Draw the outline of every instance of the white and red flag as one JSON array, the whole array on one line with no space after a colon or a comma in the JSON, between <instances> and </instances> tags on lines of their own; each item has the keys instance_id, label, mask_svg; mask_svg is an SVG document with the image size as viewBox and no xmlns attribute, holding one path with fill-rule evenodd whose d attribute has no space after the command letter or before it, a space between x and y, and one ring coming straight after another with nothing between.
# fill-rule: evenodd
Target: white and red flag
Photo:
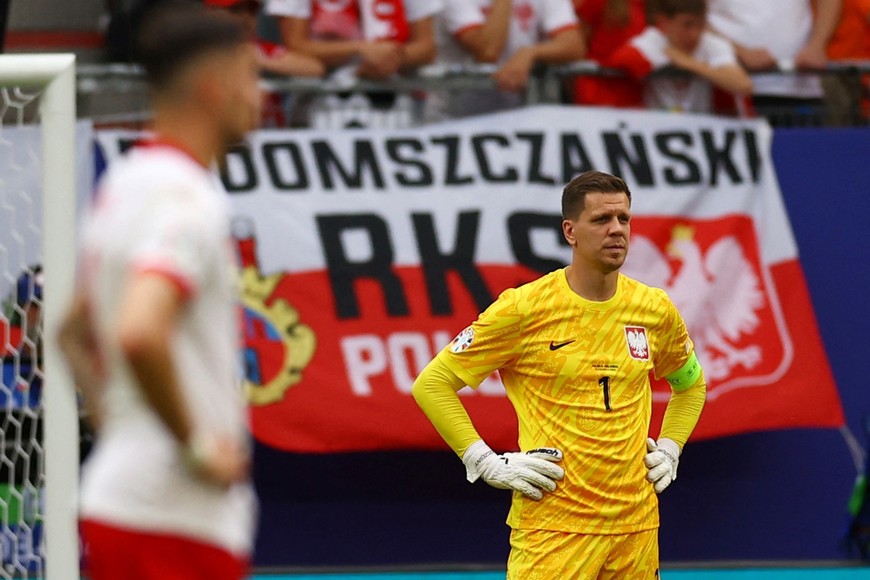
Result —
<instances>
[{"instance_id":1,"label":"white and red flag","mask_svg":"<svg viewBox=\"0 0 870 580\"><path fill-rule=\"evenodd\" d=\"M820 337L770 155L771 129L762 121L555 106L542 106L408 130L306 131L263 130L229 155L223 175L235 216L233 235L242 260L246 386L251 403L254 436L270 446L300 453L405 448L443 448L444 444L409 394L415 376L440 348L463 348L463 330L505 288L522 284L569 262L570 252L561 235L560 201L563 184L580 172L595 168L624 176L633 191L632 241L624 273L667 291L683 315L708 380L708 400L694 437L707 438L752 431L796 427L836 427L844 424L840 400ZM496 374L474 391L462 390L463 400L483 436L496 448L516 447L516 421ZM646 328L626 327L626 346L634 358L649 356ZM654 382L654 434L669 394L668 384ZM130 135L104 131L98 137L109 159Z\"/></svg>"}]
</instances>

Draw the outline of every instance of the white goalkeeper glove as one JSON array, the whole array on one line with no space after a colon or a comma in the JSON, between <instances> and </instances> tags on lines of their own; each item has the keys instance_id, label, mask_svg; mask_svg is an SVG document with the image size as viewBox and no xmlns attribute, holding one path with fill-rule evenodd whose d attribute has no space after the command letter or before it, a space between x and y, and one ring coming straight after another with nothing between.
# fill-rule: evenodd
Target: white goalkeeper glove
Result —
<instances>
[{"instance_id":1,"label":"white goalkeeper glove","mask_svg":"<svg viewBox=\"0 0 870 580\"><path fill-rule=\"evenodd\" d=\"M556 481L564 478L564 469L554 463L562 460L563 455L560 450L553 448L539 448L524 452L511 452L498 455L482 440L478 440L468 448L463 457L463 462L466 467L468 481L473 482L480 478L495 488L514 490L534 500L540 500L543 496L544 491L551 492L556 489Z\"/></svg>"},{"instance_id":2,"label":"white goalkeeper glove","mask_svg":"<svg viewBox=\"0 0 870 580\"><path fill-rule=\"evenodd\" d=\"M647 438L647 453L644 458L644 463L648 470L647 479L653 483L654 489L657 494L661 493L677 478L677 469L679 461L680 449L676 442L667 438L661 438L657 442L651 438Z\"/></svg>"}]
</instances>

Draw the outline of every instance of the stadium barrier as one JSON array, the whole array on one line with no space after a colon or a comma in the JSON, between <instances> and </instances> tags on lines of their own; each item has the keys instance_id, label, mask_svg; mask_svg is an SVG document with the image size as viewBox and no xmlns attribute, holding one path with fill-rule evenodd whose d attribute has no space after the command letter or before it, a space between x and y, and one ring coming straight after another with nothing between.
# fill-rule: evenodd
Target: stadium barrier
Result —
<instances>
[{"instance_id":1,"label":"stadium barrier","mask_svg":"<svg viewBox=\"0 0 870 580\"><path fill-rule=\"evenodd\" d=\"M387 81L372 81L348 75L333 75L325 79L266 76L261 83L265 92L271 94L264 117L266 127L313 126L319 128L351 128L365 126L394 128L424 124L432 120L423 104L427 93L472 90L495 90L497 86L491 77L496 65L452 65L434 64L420 69L414 74L395 77ZM840 61L829 63L825 68L809 71L799 71L787 62L770 73L783 75L816 74L822 77L826 95L823 105L807 109L783 108L765 110L767 117L777 126L864 126L870 123L870 61ZM97 126L139 127L146 120L147 96L141 70L135 65L116 63L79 66L77 85L79 116L92 119ZM620 71L604 67L593 61L586 60L559 66L537 67L519 101L521 105L565 102L566 82L577 76L616 77L623 75ZM688 73L673 69L666 69L655 74L685 78ZM341 98L340 106L335 104L335 98ZM367 94L368 99L353 98Z\"/></svg>"}]
</instances>

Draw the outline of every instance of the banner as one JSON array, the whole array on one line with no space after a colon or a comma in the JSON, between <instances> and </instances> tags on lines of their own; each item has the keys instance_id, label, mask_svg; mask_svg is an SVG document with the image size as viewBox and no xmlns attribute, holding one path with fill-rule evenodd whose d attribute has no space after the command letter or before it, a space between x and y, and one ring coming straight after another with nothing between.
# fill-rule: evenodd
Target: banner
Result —
<instances>
[{"instance_id":1,"label":"banner","mask_svg":"<svg viewBox=\"0 0 870 580\"><path fill-rule=\"evenodd\" d=\"M699 116L554 106L541 106L408 130L260 131L228 155L222 176L234 209L233 230L242 265L246 378L255 437L267 445L297 453L446 447L409 395L413 380L424 365L504 289L522 284L570 262L571 252L561 234L560 202L562 185L579 173L595 168L624 176L633 192L632 239L625 274L666 289L684 316L708 379L708 401L694 438L707 438L755 430L795 427L834 427L843 424L841 405L821 342L770 156L771 129L762 121L735 121ZM516 448L516 420L496 374L476 389L459 392L482 436L495 448ZM106 159L116 158L131 141L129 133L101 132L97 137ZM654 435L670 393L666 382L654 384Z\"/></svg>"}]
</instances>

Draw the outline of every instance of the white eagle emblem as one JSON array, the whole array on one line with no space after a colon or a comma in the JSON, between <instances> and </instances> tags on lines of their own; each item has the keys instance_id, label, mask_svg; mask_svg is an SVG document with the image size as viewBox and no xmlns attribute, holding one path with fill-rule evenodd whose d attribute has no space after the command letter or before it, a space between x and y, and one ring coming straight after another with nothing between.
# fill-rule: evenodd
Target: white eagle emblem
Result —
<instances>
[{"instance_id":1,"label":"white eagle emblem","mask_svg":"<svg viewBox=\"0 0 870 580\"><path fill-rule=\"evenodd\" d=\"M632 238L630 256L622 270L626 274L647 284L665 289L681 313L694 342L694 347L708 379L725 380L739 367L751 369L761 362L761 347L757 344L737 346L747 335L751 336L760 326L759 310L766 304L760 281L736 237L728 235L719 239L703 252L693 237L694 229L681 225L674 228L666 256L648 239L638 235ZM681 261L680 269L674 274L667 257Z\"/></svg>"},{"instance_id":2,"label":"white eagle emblem","mask_svg":"<svg viewBox=\"0 0 870 580\"><path fill-rule=\"evenodd\" d=\"M459 333L453 340L450 345L450 351L454 353L459 353L466 350L472 343L474 338L474 329L470 326Z\"/></svg>"},{"instance_id":3,"label":"white eagle emblem","mask_svg":"<svg viewBox=\"0 0 870 580\"><path fill-rule=\"evenodd\" d=\"M649 347L646 335L646 328L637 326L625 326L625 332L629 353L631 357L637 360L649 360Z\"/></svg>"}]
</instances>

